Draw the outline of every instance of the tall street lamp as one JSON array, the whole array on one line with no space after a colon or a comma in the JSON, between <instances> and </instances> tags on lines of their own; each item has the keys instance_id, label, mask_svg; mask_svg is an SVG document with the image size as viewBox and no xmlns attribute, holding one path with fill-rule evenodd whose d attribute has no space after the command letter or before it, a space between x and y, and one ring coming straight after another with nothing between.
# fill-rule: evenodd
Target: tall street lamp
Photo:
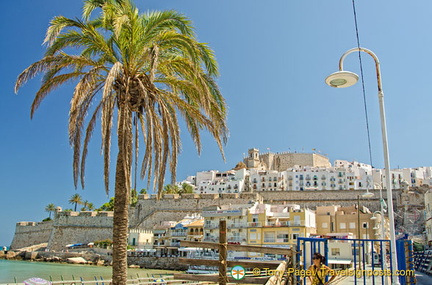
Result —
<instances>
[{"instance_id":1,"label":"tall street lamp","mask_svg":"<svg viewBox=\"0 0 432 285\"><path fill-rule=\"evenodd\" d=\"M384 94L382 88L381 79L380 64L376 55L371 50L361 47L357 48L354 48L347 51L342 55L339 61L339 71L328 76L325 81L330 87L341 88L348 87L354 85L358 80L358 74L343 70L343 61L348 54L355 52L364 52L370 55L375 61L376 72L378 87L378 95L380 110L381 128L384 157L387 192L387 199L389 215L390 229L390 246L392 258L391 261L393 272L397 272L398 268L396 250L396 240L394 219L394 215L392 193L392 188L390 172L390 164L388 146L386 123L384 103ZM398 277L393 273L393 284L399 284Z\"/></svg>"},{"instance_id":2,"label":"tall street lamp","mask_svg":"<svg viewBox=\"0 0 432 285\"><path fill-rule=\"evenodd\" d=\"M361 247L364 242L361 242L360 239L362 239L361 234L361 227L360 208L360 199L361 197L366 198L370 198L374 196L375 195L367 190L367 192L357 196L358 200L357 201L357 239L359 239L358 247L359 263L359 268L362 269L361 252ZM367 231L366 234L367 236Z\"/></svg>"},{"instance_id":3,"label":"tall street lamp","mask_svg":"<svg viewBox=\"0 0 432 285\"><path fill-rule=\"evenodd\" d=\"M385 218L383 212L379 211L375 211L370 219L373 220L378 220L374 223L376 224L374 228L374 230L376 230L380 229L381 231L379 235L380 237L380 239L385 239L385 225L386 227ZM379 214L380 215L380 219L379 221L375 214ZM375 228L378 227L380 228Z\"/></svg>"}]
</instances>

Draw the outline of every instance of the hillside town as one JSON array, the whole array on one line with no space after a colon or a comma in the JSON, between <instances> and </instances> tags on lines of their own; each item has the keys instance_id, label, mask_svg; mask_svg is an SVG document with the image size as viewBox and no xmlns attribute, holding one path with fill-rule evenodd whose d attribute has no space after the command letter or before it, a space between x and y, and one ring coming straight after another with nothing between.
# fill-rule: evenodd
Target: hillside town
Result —
<instances>
[{"instance_id":1,"label":"hillside town","mask_svg":"<svg viewBox=\"0 0 432 285\"><path fill-rule=\"evenodd\" d=\"M193 194L166 194L159 201L155 195L139 194L137 204L131 208L130 226L128 240L131 256L144 256L157 258L186 256L195 257L206 255L212 256L216 253L182 246L180 241L217 242L219 235L219 221L227 221L227 242L231 244L286 248L295 248L299 238L329 238L381 240L389 238L389 221L381 204L383 194L386 190L382 170L363 163L336 160L332 166L326 156L316 153L260 153L258 149L249 149L248 155L231 170L220 172L215 170L198 172L177 184L187 183L193 187ZM96 244L112 238L112 212L97 211L63 211L59 206L52 221L40 222L18 222L11 250L15 250L38 245L47 251L68 252L77 247ZM432 166L406 169L392 169L392 176L397 234L411 239L428 247L432 239L432 195L430 191ZM248 252L230 252L228 258L277 258L277 256ZM329 253L331 262L339 259L350 260L350 254L344 256L345 249L333 246ZM103 253L109 255L109 241ZM156 267L165 267L159 263Z\"/></svg>"}]
</instances>

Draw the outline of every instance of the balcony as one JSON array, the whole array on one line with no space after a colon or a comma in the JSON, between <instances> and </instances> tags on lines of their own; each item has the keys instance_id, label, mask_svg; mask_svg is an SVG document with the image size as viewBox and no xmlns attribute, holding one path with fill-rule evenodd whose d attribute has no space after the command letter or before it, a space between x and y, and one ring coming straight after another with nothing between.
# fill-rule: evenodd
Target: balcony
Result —
<instances>
[{"instance_id":1,"label":"balcony","mask_svg":"<svg viewBox=\"0 0 432 285\"><path fill-rule=\"evenodd\" d=\"M204 228L207 229L214 229L219 228L219 225L214 223L215 224L211 223L208 223L204 225Z\"/></svg>"},{"instance_id":2,"label":"balcony","mask_svg":"<svg viewBox=\"0 0 432 285\"><path fill-rule=\"evenodd\" d=\"M289 242L289 239L287 238L278 238L277 237L276 242L281 243L285 243Z\"/></svg>"},{"instance_id":3,"label":"balcony","mask_svg":"<svg viewBox=\"0 0 432 285\"><path fill-rule=\"evenodd\" d=\"M245 223L231 223L226 226L229 228L246 228L247 226L247 224Z\"/></svg>"},{"instance_id":4,"label":"balcony","mask_svg":"<svg viewBox=\"0 0 432 285\"><path fill-rule=\"evenodd\" d=\"M233 236L235 237L231 237L226 240L229 242L241 242L246 241L245 237Z\"/></svg>"},{"instance_id":5,"label":"balcony","mask_svg":"<svg viewBox=\"0 0 432 285\"><path fill-rule=\"evenodd\" d=\"M260 222L248 222L247 226L250 227L262 227L262 223Z\"/></svg>"},{"instance_id":6,"label":"balcony","mask_svg":"<svg viewBox=\"0 0 432 285\"><path fill-rule=\"evenodd\" d=\"M274 238L264 238L264 242L267 243L272 243L276 242L276 239Z\"/></svg>"},{"instance_id":7,"label":"balcony","mask_svg":"<svg viewBox=\"0 0 432 285\"><path fill-rule=\"evenodd\" d=\"M218 237L214 236L206 236L203 241L208 242L216 242L220 239Z\"/></svg>"},{"instance_id":8,"label":"balcony","mask_svg":"<svg viewBox=\"0 0 432 285\"><path fill-rule=\"evenodd\" d=\"M265 225L265 226L276 227L283 227L290 226L290 222L288 221L279 221L281 222L268 221Z\"/></svg>"}]
</instances>

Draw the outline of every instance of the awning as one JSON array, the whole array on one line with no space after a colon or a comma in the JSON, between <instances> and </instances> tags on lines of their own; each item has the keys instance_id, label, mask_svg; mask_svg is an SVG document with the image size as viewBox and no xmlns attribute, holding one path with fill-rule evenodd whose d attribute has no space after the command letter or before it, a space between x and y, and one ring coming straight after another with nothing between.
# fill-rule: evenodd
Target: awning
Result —
<instances>
[{"instance_id":1,"label":"awning","mask_svg":"<svg viewBox=\"0 0 432 285\"><path fill-rule=\"evenodd\" d=\"M178 251L186 251L184 252L190 251L188 252L197 251L203 251L203 249L202 248L192 247L189 247L185 248L179 248Z\"/></svg>"},{"instance_id":2,"label":"awning","mask_svg":"<svg viewBox=\"0 0 432 285\"><path fill-rule=\"evenodd\" d=\"M144 248L146 249L137 249L136 252L156 252L156 249Z\"/></svg>"},{"instance_id":3,"label":"awning","mask_svg":"<svg viewBox=\"0 0 432 285\"><path fill-rule=\"evenodd\" d=\"M328 262L330 264L350 264L353 262L349 259L329 259Z\"/></svg>"}]
</instances>

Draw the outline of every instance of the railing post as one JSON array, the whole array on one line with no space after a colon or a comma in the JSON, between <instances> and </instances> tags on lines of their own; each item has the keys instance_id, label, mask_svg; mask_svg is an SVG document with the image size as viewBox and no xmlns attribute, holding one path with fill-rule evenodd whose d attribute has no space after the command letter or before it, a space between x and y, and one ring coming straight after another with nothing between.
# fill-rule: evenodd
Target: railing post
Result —
<instances>
[{"instance_id":1,"label":"railing post","mask_svg":"<svg viewBox=\"0 0 432 285\"><path fill-rule=\"evenodd\" d=\"M227 229L225 220L220 220L219 227L219 241L220 245L219 250L219 284L222 285L226 285L227 283L227 237L226 233Z\"/></svg>"}]
</instances>

